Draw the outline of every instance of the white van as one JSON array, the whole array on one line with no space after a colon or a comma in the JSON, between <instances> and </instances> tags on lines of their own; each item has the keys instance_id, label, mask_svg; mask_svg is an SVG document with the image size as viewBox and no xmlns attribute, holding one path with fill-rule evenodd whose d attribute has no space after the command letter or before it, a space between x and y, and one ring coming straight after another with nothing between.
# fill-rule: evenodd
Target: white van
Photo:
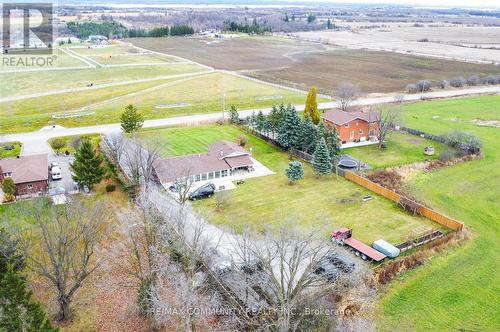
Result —
<instances>
[{"instance_id":1,"label":"white van","mask_svg":"<svg viewBox=\"0 0 500 332\"><path fill-rule=\"evenodd\" d=\"M58 166L53 166L51 169L51 176L52 180L58 180L62 178L61 172L61 168Z\"/></svg>"}]
</instances>

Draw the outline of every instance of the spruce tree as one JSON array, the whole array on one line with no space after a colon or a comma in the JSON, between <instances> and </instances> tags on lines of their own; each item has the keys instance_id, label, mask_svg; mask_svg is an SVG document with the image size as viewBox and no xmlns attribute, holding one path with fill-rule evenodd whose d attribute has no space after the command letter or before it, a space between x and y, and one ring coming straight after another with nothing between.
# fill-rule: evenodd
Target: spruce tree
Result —
<instances>
[{"instance_id":1,"label":"spruce tree","mask_svg":"<svg viewBox=\"0 0 500 332\"><path fill-rule=\"evenodd\" d=\"M317 128L312 122L310 118L306 118L305 120L302 124L301 135L300 144L301 142L301 150L308 153L312 153L314 150L317 140Z\"/></svg>"},{"instance_id":2,"label":"spruce tree","mask_svg":"<svg viewBox=\"0 0 500 332\"><path fill-rule=\"evenodd\" d=\"M80 186L86 186L90 189L102 180L105 173L105 169L102 165L102 157L92 146L88 139L84 139L75 153L75 159L71 166L72 171L74 172L73 179Z\"/></svg>"},{"instance_id":3,"label":"spruce tree","mask_svg":"<svg viewBox=\"0 0 500 332\"><path fill-rule=\"evenodd\" d=\"M286 176L289 180L289 184L291 185L298 181L303 179L304 177L304 171L302 163L297 161L293 161L289 163L288 167L285 171Z\"/></svg>"},{"instance_id":4,"label":"spruce tree","mask_svg":"<svg viewBox=\"0 0 500 332\"><path fill-rule=\"evenodd\" d=\"M310 118L313 123L317 125L320 122L321 118L320 114L318 110L317 95L317 89L314 85L310 90L307 96L306 101L304 112L304 117L305 119Z\"/></svg>"},{"instance_id":5,"label":"spruce tree","mask_svg":"<svg viewBox=\"0 0 500 332\"><path fill-rule=\"evenodd\" d=\"M240 124L239 114L235 105L231 105L229 112L229 119L230 123L235 124Z\"/></svg>"},{"instance_id":6,"label":"spruce tree","mask_svg":"<svg viewBox=\"0 0 500 332\"><path fill-rule=\"evenodd\" d=\"M278 133L278 141L284 149L296 148L300 146L301 132L301 120L293 106L288 105L285 110L283 120Z\"/></svg>"},{"instance_id":7,"label":"spruce tree","mask_svg":"<svg viewBox=\"0 0 500 332\"><path fill-rule=\"evenodd\" d=\"M327 127L322 121L318 127L317 139L324 138L331 158L334 159L340 155L340 146L341 146L338 133L335 127Z\"/></svg>"},{"instance_id":8,"label":"spruce tree","mask_svg":"<svg viewBox=\"0 0 500 332\"><path fill-rule=\"evenodd\" d=\"M312 164L314 171L318 177L323 176L330 173L332 169L332 163L326 143L324 138L321 138L318 143L315 149L313 156Z\"/></svg>"},{"instance_id":9,"label":"spruce tree","mask_svg":"<svg viewBox=\"0 0 500 332\"><path fill-rule=\"evenodd\" d=\"M58 331L58 329L52 327L50 322L40 304L32 299L32 292L27 289L26 280L22 275L11 266L9 266L6 272L0 276L0 331L34 331L47 332Z\"/></svg>"},{"instance_id":10,"label":"spruce tree","mask_svg":"<svg viewBox=\"0 0 500 332\"><path fill-rule=\"evenodd\" d=\"M122 130L126 133L131 133L135 132L141 128L142 128L144 122L143 117L138 111L137 108L132 105L128 105L125 110L120 116L121 126Z\"/></svg>"},{"instance_id":11,"label":"spruce tree","mask_svg":"<svg viewBox=\"0 0 500 332\"><path fill-rule=\"evenodd\" d=\"M265 123L266 119L265 116L262 111L259 111L255 118L255 129L260 133L262 133L264 130L266 124Z\"/></svg>"}]
</instances>

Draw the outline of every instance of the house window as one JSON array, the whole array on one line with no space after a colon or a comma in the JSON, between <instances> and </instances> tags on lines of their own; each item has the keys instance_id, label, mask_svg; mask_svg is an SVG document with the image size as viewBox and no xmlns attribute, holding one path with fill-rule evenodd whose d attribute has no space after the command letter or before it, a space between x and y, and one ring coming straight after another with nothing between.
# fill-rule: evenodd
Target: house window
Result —
<instances>
[{"instance_id":1,"label":"house window","mask_svg":"<svg viewBox=\"0 0 500 332\"><path fill-rule=\"evenodd\" d=\"M8 173L3 173L3 176L6 177L11 177L12 176L12 172L6 172Z\"/></svg>"},{"instance_id":2,"label":"house window","mask_svg":"<svg viewBox=\"0 0 500 332\"><path fill-rule=\"evenodd\" d=\"M207 173L203 173L202 176L202 180L207 180Z\"/></svg>"},{"instance_id":3,"label":"house window","mask_svg":"<svg viewBox=\"0 0 500 332\"><path fill-rule=\"evenodd\" d=\"M349 128L349 123L345 123L344 126L345 128Z\"/></svg>"},{"instance_id":4,"label":"house window","mask_svg":"<svg viewBox=\"0 0 500 332\"><path fill-rule=\"evenodd\" d=\"M370 129L369 132L369 136L375 136L375 133L373 129Z\"/></svg>"},{"instance_id":5,"label":"house window","mask_svg":"<svg viewBox=\"0 0 500 332\"><path fill-rule=\"evenodd\" d=\"M359 134L363 134L363 130L361 129L359 129Z\"/></svg>"},{"instance_id":6,"label":"house window","mask_svg":"<svg viewBox=\"0 0 500 332\"><path fill-rule=\"evenodd\" d=\"M215 174L215 178L220 178L221 174L221 172L220 171L216 171Z\"/></svg>"},{"instance_id":7,"label":"house window","mask_svg":"<svg viewBox=\"0 0 500 332\"><path fill-rule=\"evenodd\" d=\"M195 181L197 182L201 180L201 175L199 174L198 173L195 177Z\"/></svg>"},{"instance_id":8,"label":"house window","mask_svg":"<svg viewBox=\"0 0 500 332\"><path fill-rule=\"evenodd\" d=\"M354 137L354 131L351 131L350 134L350 139L352 140Z\"/></svg>"},{"instance_id":9,"label":"house window","mask_svg":"<svg viewBox=\"0 0 500 332\"><path fill-rule=\"evenodd\" d=\"M33 190L33 185L32 184L28 184L27 187L27 188L31 190L32 188Z\"/></svg>"},{"instance_id":10,"label":"house window","mask_svg":"<svg viewBox=\"0 0 500 332\"><path fill-rule=\"evenodd\" d=\"M210 180L214 178L214 174L215 173L211 172L209 173L208 174L208 179Z\"/></svg>"},{"instance_id":11,"label":"house window","mask_svg":"<svg viewBox=\"0 0 500 332\"><path fill-rule=\"evenodd\" d=\"M228 175L228 171L226 170L222 170L221 173L222 177L227 177Z\"/></svg>"}]
</instances>

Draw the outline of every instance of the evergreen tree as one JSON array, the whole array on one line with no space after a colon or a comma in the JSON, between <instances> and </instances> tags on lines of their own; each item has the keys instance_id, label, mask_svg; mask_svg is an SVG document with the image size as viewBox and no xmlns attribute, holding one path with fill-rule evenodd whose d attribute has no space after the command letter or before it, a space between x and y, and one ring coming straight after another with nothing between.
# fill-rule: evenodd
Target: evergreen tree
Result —
<instances>
[{"instance_id":1,"label":"evergreen tree","mask_svg":"<svg viewBox=\"0 0 500 332\"><path fill-rule=\"evenodd\" d=\"M262 111L258 111L260 112L256 115L255 122L255 129L260 133L262 133L264 131L265 123L266 119Z\"/></svg>"},{"instance_id":2,"label":"evergreen tree","mask_svg":"<svg viewBox=\"0 0 500 332\"><path fill-rule=\"evenodd\" d=\"M256 117L255 112L252 112L252 113L247 119L249 127L255 130L256 124Z\"/></svg>"},{"instance_id":3,"label":"evergreen tree","mask_svg":"<svg viewBox=\"0 0 500 332\"><path fill-rule=\"evenodd\" d=\"M234 124L238 124L240 123L239 114L235 105L231 105L229 112L229 119L230 123Z\"/></svg>"},{"instance_id":4,"label":"evergreen tree","mask_svg":"<svg viewBox=\"0 0 500 332\"><path fill-rule=\"evenodd\" d=\"M302 151L309 153L313 152L316 144L317 138L317 128L313 123L310 118L306 118L302 123L301 136L300 142Z\"/></svg>"},{"instance_id":5,"label":"evergreen tree","mask_svg":"<svg viewBox=\"0 0 500 332\"><path fill-rule=\"evenodd\" d=\"M144 122L143 117L138 111L137 108L132 105L128 105L123 112L120 117L122 130L126 133L132 133L138 130L142 127Z\"/></svg>"},{"instance_id":6,"label":"evergreen tree","mask_svg":"<svg viewBox=\"0 0 500 332\"><path fill-rule=\"evenodd\" d=\"M12 240L4 230L0 228L0 331L57 331L57 329L52 328L40 304L31 299L31 292L27 290L26 282L25 278L21 275L21 271L24 267L24 256L18 252L16 242Z\"/></svg>"},{"instance_id":7,"label":"evergreen tree","mask_svg":"<svg viewBox=\"0 0 500 332\"><path fill-rule=\"evenodd\" d=\"M74 172L73 179L80 186L87 186L90 190L93 185L98 183L102 180L105 173L105 168L101 165L103 160L101 156L92 146L88 139L84 139L75 153L75 159L71 166L72 171Z\"/></svg>"},{"instance_id":8,"label":"evergreen tree","mask_svg":"<svg viewBox=\"0 0 500 332\"><path fill-rule=\"evenodd\" d=\"M16 186L14 182L11 177L7 177L3 180L2 185L2 191L6 194L14 195L16 191Z\"/></svg>"},{"instance_id":9,"label":"evergreen tree","mask_svg":"<svg viewBox=\"0 0 500 332\"><path fill-rule=\"evenodd\" d=\"M317 95L317 89L314 85L310 90L307 96L306 101L304 112L304 117L305 119L310 118L313 123L317 125L320 122L321 118L320 114L318 110Z\"/></svg>"},{"instance_id":10,"label":"evergreen tree","mask_svg":"<svg viewBox=\"0 0 500 332\"><path fill-rule=\"evenodd\" d=\"M17 271L13 267L9 265L6 272L0 275L0 331L22 331L45 332L58 331L58 329L52 327L50 322L42 308L38 302L32 300L32 292L27 289L26 281L24 277Z\"/></svg>"},{"instance_id":11,"label":"evergreen tree","mask_svg":"<svg viewBox=\"0 0 500 332\"><path fill-rule=\"evenodd\" d=\"M278 141L284 149L296 148L300 146L301 133L301 120L293 106L288 105L285 110L283 120L278 133Z\"/></svg>"},{"instance_id":12,"label":"evergreen tree","mask_svg":"<svg viewBox=\"0 0 500 332\"><path fill-rule=\"evenodd\" d=\"M286 176L289 180L289 184L291 185L298 181L303 179L304 177L304 171L302 163L297 161L293 161L289 163L288 167L285 171Z\"/></svg>"},{"instance_id":13,"label":"evergreen tree","mask_svg":"<svg viewBox=\"0 0 500 332\"><path fill-rule=\"evenodd\" d=\"M277 132L278 132L283 120L285 109L284 103L278 106L280 107L278 107L274 105L272 109L267 118L268 118L269 125L269 129L273 136L274 137Z\"/></svg>"},{"instance_id":14,"label":"evergreen tree","mask_svg":"<svg viewBox=\"0 0 500 332\"><path fill-rule=\"evenodd\" d=\"M340 154L340 147L341 145L339 139L338 133L335 127L327 127L322 121L318 127L318 132L317 139L324 138L329 152L332 159L336 159Z\"/></svg>"},{"instance_id":15,"label":"evergreen tree","mask_svg":"<svg viewBox=\"0 0 500 332\"><path fill-rule=\"evenodd\" d=\"M325 140L324 138L321 138L318 143L315 149L313 156L312 165L315 172L317 176L323 176L330 173L332 169L332 163Z\"/></svg>"}]
</instances>

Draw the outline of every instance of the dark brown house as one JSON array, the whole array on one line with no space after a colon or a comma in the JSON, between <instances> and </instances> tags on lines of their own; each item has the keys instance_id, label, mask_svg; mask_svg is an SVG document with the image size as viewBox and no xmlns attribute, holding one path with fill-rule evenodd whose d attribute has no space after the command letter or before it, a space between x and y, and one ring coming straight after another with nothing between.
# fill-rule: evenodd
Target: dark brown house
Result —
<instances>
[{"instance_id":1,"label":"dark brown house","mask_svg":"<svg viewBox=\"0 0 500 332\"><path fill-rule=\"evenodd\" d=\"M36 193L47 190L48 186L48 154L39 154L37 155L31 155L0 159L0 182L3 182L4 178L11 177L16 185L16 195L27 195Z\"/></svg>"}]
</instances>

